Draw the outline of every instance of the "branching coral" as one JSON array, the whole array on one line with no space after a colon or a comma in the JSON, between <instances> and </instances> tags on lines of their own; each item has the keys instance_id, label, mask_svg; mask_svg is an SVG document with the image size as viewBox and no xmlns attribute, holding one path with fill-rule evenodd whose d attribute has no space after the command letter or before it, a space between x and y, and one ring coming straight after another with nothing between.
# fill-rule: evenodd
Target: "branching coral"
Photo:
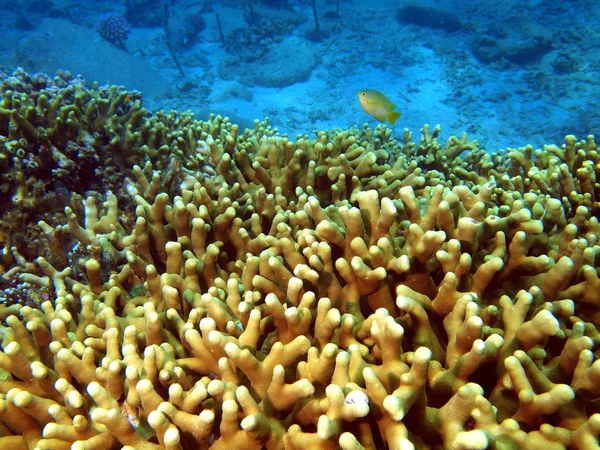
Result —
<instances>
[{"instance_id":1,"label":"branching coral","mask_svg":"<svg viewBox=\"0 0 600 450\"><path fill-rule=\"evenodd\" d=\"M445 147L438 143L439 129L424 128L421 143L413 144L407 131L401 143L384 127L321 132L315 139L280 136L264 122L245 132L216 115L205 122L189 122L167 166L161 152L140 154L128 184L128 194L136 204L134 218L124 221L119 198L107 193L105 203L92 199L66 208L62 224L39 222L50 245L59 247L67 238L75 242L81 260L77 271L39 257L35 265L23 260L15 271L22 281L53 293L38 309L22 305L0 306L2 349L0 356L0 445L21 448L126 448L373 449L598 448L598 311L599 224L595 212L595 149L591 138L582 143L568 137L564 148L551 147L528 163L528 148L487 157L467 137L451 139ZM534 166L542 174L571 187L574 194L564 196L533 178ZM186 119L173 114L162 117L161 123ZM590 179L576 173L585 166Z\"/></svg>"}]
</instances>

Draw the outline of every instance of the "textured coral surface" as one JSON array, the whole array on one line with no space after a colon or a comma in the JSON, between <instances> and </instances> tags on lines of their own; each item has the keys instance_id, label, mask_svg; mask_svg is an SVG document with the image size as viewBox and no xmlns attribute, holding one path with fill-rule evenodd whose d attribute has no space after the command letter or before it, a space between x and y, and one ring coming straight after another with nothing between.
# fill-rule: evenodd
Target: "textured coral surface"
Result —
<instances>
[{"instance_id":1,"label":"textured coral surface","mask_svg":"<svg viewBox=\"0 0 600 450\"><path fill-rule=\"evenodd\" d=\"M593 135L582 141L568 135L563 146L525 147L488 155L464 135L439 142L440 127L424 127L417 143L407 129L399 140L385 127L322 131L315 138L279 136L265 121L243 131L219 115L202 122L187 113L147 113L131 93L118 89L46 80L42 86L24 86L25 74L16 74L0 105L1 169L6 184L0 228L5 306L0 304L0 448L29 449L538 449L600 449L600 365L598 361L600 284L599 157ZM60 180L66 189L53 192L65 202L50 212L23 204L25 198L39 206L32 182L47 187ZM39 162L41 169L19 179L24 160ZM75 179L79 153L92 175ZM16 223L37 225L26 240Z\"/></svg>"}]
</instances>

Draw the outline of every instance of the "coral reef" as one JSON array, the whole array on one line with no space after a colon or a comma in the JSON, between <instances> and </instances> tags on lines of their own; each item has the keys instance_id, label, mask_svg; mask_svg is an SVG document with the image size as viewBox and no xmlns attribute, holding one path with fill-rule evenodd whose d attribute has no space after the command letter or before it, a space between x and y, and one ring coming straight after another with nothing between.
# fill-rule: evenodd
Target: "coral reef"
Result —
<instances>
[{"instance_id":1,"label":"coral reef","mask_svg":"<svg viewBox=\"0 0 600 450\"><path fill-rule=\"evenodd\" d=\"M190 48L199 41L200 34L206 27L206 23L202 17L203 9L203 5L197 5L189 6L184 8L172 9L169 20L170 36L173 46L180 49L185 48Z\"/></svg>"},{"instance_id":2,"label":"coral reef","mask_svg":"<svg viewBox=\"0 0 600 450\"><path fill-rule=\"evenodd\" d=\"M248 26L235 28L228 33L225 39L225 50L236 58L230 62L233 63L238 59L242 62L248 63L259 59L265 55L270 49L278 43L282 42L284 37L288 35L295 29L299 27L305 20L301 15L285 10L279 10L275 11L262 8L253 8L252 11L248 11L243 14ZM244 73L241 69L239 73Z\"/></svg>"},{"instance_id":3,"label":"coral reef","mask_svg":"<svg viewBox=\"0 0 600 450\"><path fill-rule=\"evenodd\" d=\"M0 262L0 267L7 269L12 259L9 249L13 247L30 260L40 253L35 239L30 239L31 227L27 226L62 211L69 202L56 186L61 186L75 197L94 195L99 199L109 189L123 202L127 195L122 173L125 168L151 160L157 169L165 169L164 174L175 175L178 164L173 158L185 159L188 170L203 170L207 157L198 146L198 141L203 130L191 114L180 114L162 111L152 116L141 106L142 94L137 91L128 91L118 86L100 86L96 83L89 88L83 79L73 77L69 72L59 72L54 79L40 74L31 76L19 69L11 77L0 73L0 83L3 93L0 103L0 208L3 212L0 222L0 245L7 249Z\"/></svg>"},{"instance_id":4,"label":"coral reef","mask_svg":"<svg viewBox=\"0 0 600 450\"><path fill-rule=\"evenodd\" d=\"M126 18L118 14L111 13L102 17L98 22L96 28L101 37L112 44L122 49L126 49L124 43L127 39L131 31L131 27Z\"/></svg>"},{"instance_id":5,"label":"coral reef","mask_svg":"<svg viewBox=\"0 0 600 450\"><path fill-rule=\"evenodd\" d=\"M123 135L114 114L91 122L101 136L115 126L114 140L126 139L126 157L109 162L125 173L123 193L71 198L63 213L39 222L41 239L57 258L24 258L16 248L6 262L11 289L32 290L36 305L0 305L0 446L8 448L69 449L399 449L597 449L600 432L598 365L600 281L599 158L593 135L582 141L567 135L564 145L535 150L529 146L489 155L465 135L440 142L440 127L424 127L417 143L407 129L399 140L384 126L322 131L315 138L282 136L264 121L245 131L219 115L202 122L185 113L144 114ZM15 122L17 131L31 134L32 115Z\"/></svg>"}]
</instances>

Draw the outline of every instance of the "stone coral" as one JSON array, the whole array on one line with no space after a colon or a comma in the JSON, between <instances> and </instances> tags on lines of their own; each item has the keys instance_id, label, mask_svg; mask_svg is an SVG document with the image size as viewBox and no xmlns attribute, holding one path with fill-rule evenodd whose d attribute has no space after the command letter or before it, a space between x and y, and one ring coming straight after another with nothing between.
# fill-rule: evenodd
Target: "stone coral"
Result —
<instances>
[{"instance_id":1,"label":"stone coral","mask_svg":"<svg viewBox=\"0 0 600 450\"><path fill-rule=\"evenodd\" d=\"M113 193L100 202L93 197L66 209L62 223L39 222L49 245L58 248L68 239L75 241L80 268L57 265L40 256L34 265L22 259L16 270L21 282L53 293L36 308L22 305L1 306L0 445L13 448L263 449L374 449L599 448L598 375L599 278L597 150L592 136L582 142L568 135L565 144L534 152L529 146L490 156L465 136L439 144L439 127L424 127L418 144L407 130L399 142L385 126L321 132L314 138L281 136L264 122L245 132L217 115L205 122L189 120L187 143L172 155L178 163L148 151L131 170L128 193L135 203L134 212L126 213Z\"/></svg>"},{"instance_id":2,"label":"stone coral","mask_svg":"<svg viewBox=\"0 0 600 450\"><path fill-rule=\"evenodd\" d=\"M112 44L122 49L126 49L124 43L127 39L131 31L131 27L126 18L118 14L113 13L109 13L100 18L96 26L96 30L101 37Z\"/></svg>"}]
</instances>

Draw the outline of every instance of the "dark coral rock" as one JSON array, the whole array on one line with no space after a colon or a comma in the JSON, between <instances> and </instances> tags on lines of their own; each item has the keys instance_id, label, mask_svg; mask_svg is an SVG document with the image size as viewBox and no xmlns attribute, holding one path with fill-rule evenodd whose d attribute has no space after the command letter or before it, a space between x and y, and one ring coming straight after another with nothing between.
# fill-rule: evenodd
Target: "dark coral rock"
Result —
<instances>
[{"instance_id":1,"label":"dark coral rock","mask_svg":"<svg viewBox=\"0 0 600 450\"><path fill-rule=\"evenodd\" d=\"M199 41L200 34L206 27L206 23L202 16L202 5L191 8L187 8L183 10L172 8L169 20L169 25L171 44L176 47L184 49L191 47Z\"/></svg>"},{"instance_id":2,"label":"dark coral rock","mask_svg":"<svg viewBox=\"0 0 600 450\"><path fill-rule=\"evenodd\" d=\"M72 19L65 8L53 8L48 11L48 17L53 18L57 18L61 19L65 18Z\"/></svg>"},{"instance_id":3,"label":"dark coral rock","mask_svg":"<svg viewBox=\"0 0 600 450\"><path fill-rule=\"evenodd\" d=\"M162 26L164 19L164 12L161 0L128 0L125 2L126 6L126 11L125 16L129 22L135 26L142 27L155 27Z\"/></svg>"},{"instance_id":4,"label":"dark coral rock","mask_svg":"<svg viewBox=\"0 0 600 450\"><path fill-rule=\"evenodd\" d=\"M342 19L342 16L338 13L334 11L325 11L323 15L323 18L327 20L337 21Z\"/></svg>"},{"instance_id":5,"label":"dark coral rock","mask_svg":"<svg viewBox=\"0 0 600 450\"><path fill-rule=\"evenodd\" d=\"M442 29L449 32L460 31L463 27L459 17L447 11L433 7L418 5L406 5L397 9L397 17L401 22L408 23L424 27L436 29Z\"/></svg>"},{"instance_id":6,"label":"dark coral rock","mask_svg":"<svg viewBox=\"0 0 600 450\"><path fill-rule=\"evenodd\" d=\"M532 36L523 38L519 36L514 35L505 39L495 39L489 36L480 36L475 38L471 47L474 55L482 62L489 64L503 60L508 61L520 65L524 65L536 62L543 56L551 50L552 46L549 39L541 35Z\"/></svg>"},{"instance_id":7,"label":"dark coral rock","mask_svg":"<svg viewBox=\"0 0 600 450\"><path fill-rule=\"evenodd\" d=\"M330 31L321 27L318 30L314 27L309 27L304 34L307 39L313 42L319 42L330 37L331 35Z\"/></svg>"},{"instance_id":8,"label":"dark coral rock","mask_svg":"<svg viewBox=\"0 0 600 450\"><path fill-rule=\"evenodd\" d=\"M490 24L487 28L486 35L497 39L505 39L509 37L509 34L507 30L500 24Z\"/></svg>"},{"instance_id":9,"label":"dark coral rock","mask_svg":"<svg viewBox=\"0 0 600 450\"><path fill-rule=\"evenodd\" d=\"M30 2L27 9L31 12L33 13L46 12L53 8L55 4L51 1L47 0L35 0L31 2Z\"/></svg>"},{"instance_id":10,"label":"dark coral rock","mask_svg":"<svg viewBox=\"0 0 600 450\"><path fill-rule=\"evenodd\" d=\"M33 23L24 16L19 16L15 19L14 23L15 29L22 31L30 31L35 29L35 27Z\"/></svg>"},{"instance_id":11,"label":"dark coral rock","mask_svg":"<svg viewBox=\"0 0 600 450\"><path fill-rule=\"evenodd\" d=\"M472 51L476 58L480 61L488 64L496 61L500 60L501 56L501 51L496 40L485 36L478 39L474 39L472 45Z\"/></svg>"},{"instance_id":12,"label":"dark coral rock","mask_svg":"<svg viewBox=\"0 0 600 450\"><path fill-rule=\"evenodd\" d=\"M262 2L260 2L266 6L273 8L287 8L288 6L288 0L262 0Z\"/></svg>"},{"instance_id":13,"label":"dark coral rock","mask_svg":"<svg viewBox=\"0 0 600 450\"><path fill-rule=\"evenodd\" d=\"M259 59L265 54L269 47L269 40L255 33L251 29L239 27L233 30L228 36L225 42L225 48L227 52L238 57L242 62L253 62Z\"/></svg>"},{"instance_id":14,"label":"dark coral rock","mask_svg":"<svg viewBox=\"0 0 600 450\"><path fill-rule=\"evenodd\" d=\"M551 64L556 74L568 74L573 73L579 70L580 65L578 60L572 56L568 54L560 53L554 60Z\"/></svg>"},{"instance_id":15,"label":"dark coral rock","mask_svg":"<svg viewBox=\"0 0 600 450\"><path fill-rule=\"evenodd\" d=\"M537 35L517 42L509 41L504 48L504 54L507 59L516 64L522 65L538 61L543 56L551 50L552 46L550 40L543 36Z\"/></svg>"}]
</instances>

